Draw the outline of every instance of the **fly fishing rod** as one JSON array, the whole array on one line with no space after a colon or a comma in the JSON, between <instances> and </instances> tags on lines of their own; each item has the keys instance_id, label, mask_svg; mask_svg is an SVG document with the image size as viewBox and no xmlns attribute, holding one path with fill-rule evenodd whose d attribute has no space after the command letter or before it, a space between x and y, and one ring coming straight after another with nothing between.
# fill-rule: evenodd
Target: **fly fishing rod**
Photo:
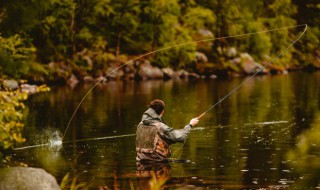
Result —
<instances>
[{"instance_id":1,"label":"fly fishing rod","mask_svg":"<svg viewBox=\"0 0 320 190\"><path fill-rule=\"evenodd\" d=\"M304 25L298 25L295 27L304 26L305 26L305 28L301 34L286 48L274 57L267 63L259 69L253 74L248 78L242 82L242 83L232 90L226 95L217 102L211 106L201 114L199 116L195 117L199 120L207 113L231 95L237 91L245 84L249 81L259 73L264 70L267 66L271 65L274 61L275 60L288 50L291 47L304 35L307 30L307 24L302 24ZM181 148L183 151L184 144L185 146L186 141L184 141L180 148L178 148L175 152L179 151ZM178 156L177 160L179 160L182 154L182 151L181 151L179 156Z\"/></svg>"},{"instance_id":2,"label":"fly fishing rod","mask_svg":"<svg viewBox=\"0 0 320 190\"><path fill-rule=\"evenodd\" d=\"M282 51L276 56L263 66L258 69L255 73L245 80L239 85L222 98L216 103L214 104L205 111L200 115L197 117L195 118L200 119L204 116L204 115L219 104L232 94L237 91L245 84L249 81L259 73L264 70L267 66L271 65L274 61L275 60L279 57L291 47L302 37L307 30L307 24L304 24L305 28L304 30L299 37L292 42L287 48Z\"/></svg>"}]
</instances>

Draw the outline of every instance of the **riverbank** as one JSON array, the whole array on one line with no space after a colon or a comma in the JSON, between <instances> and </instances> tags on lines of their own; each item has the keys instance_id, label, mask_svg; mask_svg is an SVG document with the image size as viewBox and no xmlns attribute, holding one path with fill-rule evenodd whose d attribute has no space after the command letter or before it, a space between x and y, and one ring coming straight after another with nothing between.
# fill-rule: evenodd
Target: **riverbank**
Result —
<instances>
[{"instance_id":1,"label":"riverbank","mask_svg":"<svg viewBox=\"0 0 320 190\"><path fill-rule=\"evenodd\" d=\"M228 57L218 63L214 63L210 62L206 55L200 52L197 52L195 61L192 65L184 68L176 69L169 67L162 67L152 64L152 61L148 59L144 59L133 61L129 61L135 58L123 57L119 59L113 59L99 67L95 63L96 61L85 54L80 56L78 59L82 61L80 65L78 61L70 61L52 62L45 66L48 75L29 75L26 79L32 83L38 84L59 85L65 85L74 86L80 83L86 83L105 82L115 80L167 80L190 79L209 78L213 79L218 78L229 78L243 76L249 76L257 72L259 75L278 74L286 74L293 71L313 71L320 70L320 60L315 60L313 64L301 65L295 64L291 66L283 66L275 65L267 60L262 62L257 62L249 53L237 53L230 50Z\"/></svg>"}]
</instances>

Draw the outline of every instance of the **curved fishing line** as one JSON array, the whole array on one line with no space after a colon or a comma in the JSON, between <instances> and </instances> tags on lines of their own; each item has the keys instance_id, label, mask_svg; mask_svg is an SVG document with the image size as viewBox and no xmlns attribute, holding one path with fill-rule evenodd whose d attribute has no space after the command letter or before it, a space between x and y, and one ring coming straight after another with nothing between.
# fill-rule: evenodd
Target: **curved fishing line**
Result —
<instances>
[{"instance_id":1,"label":"curved fishing line","mask_svg":"<svg viewBox=\"0 0 320 190\"><path fill-rule=\"evenodd\" d=\"M153 51L147 53L130 60L121 65L113 70L107 74L101 79L92 86L87 92L81 100L73 113L68 123L65 131L62 137L62 141L63 140L70 125L78 110L83 102L92 90L101 82L106 78L116 71L120 69L126 65L133 62L134 61L149 55L162 51L177 47L186 46L186 45L195 44L202 42L212 41L217 40L223 39L234 38L239 37L252 35L261 33L265 33L275 31L292 28L296 28L302 26L306 26L306 24L303 24L301 25L290 26L273 29L256 32L247 33L243 34L220 37L207 39L194 41L180 44L170 46Z\"/></svg>"},{"instance_id":2,"label":"curved fishing line","mask_svg":"<svg viewBox=\"0 0 320 190\"><path fill-rule=\"evenodd\" d=\"M219 104L232 94L240 89L243 85L249 81L254 77L260 72L262 71L268 66L275 60L279 57L291 47L304 35L307 30L307 24L302 24L304 25L297 25L297 27L301 26L305 26L305 28L303 32L286 48L279 53L279 54L274 57L266 64L257 71L252 75L248 78L242 82L242 83L232 90L226 95L216 103L211 106L205 111L200 115L196 118L200 119L201 118L208 112ZM178 160L179 160L182 154L183 149L186 142L186 139L181 146L175 152L179 150L181 150L181 152L178 158Z\"/></svg>"},{"instance_id":3,"label":"curved fishing line","mask_svg":"<svg viewBox=\"0 0 320 190\"><path fill-rule=\"evenodd\" d=\"M243 85L249 81L259 73L264 70L267 66L271 65L271 63L279 57L291 47L304 35L307 30L307 24L304 24L305 28L304 30L298 38L293 41L290 45L278 54L278 55L274 57L267 63L252 75L231 91L216 103L214 104L210 107L207 110L197 117L199 120L202 117L209 111L213 108L215 107L223 101L232 94L240 89ZM301 24L300 26L302 26Z\"/></svg>"},{"instance_id":4,"label":"curved fishing line","mask_svg":"<svg viewBox=\"0 0 320 190\"><path fill-rule=\"evenodd\" d=\"M100 140L109 139L120 138L134 136L137 134L126 134L126 135L110 136L102 137L92 138L82 139L70 141L66 141L62 143L65 143L80 142L89 141L93 141Z\"/></svg>"}]
</instances>

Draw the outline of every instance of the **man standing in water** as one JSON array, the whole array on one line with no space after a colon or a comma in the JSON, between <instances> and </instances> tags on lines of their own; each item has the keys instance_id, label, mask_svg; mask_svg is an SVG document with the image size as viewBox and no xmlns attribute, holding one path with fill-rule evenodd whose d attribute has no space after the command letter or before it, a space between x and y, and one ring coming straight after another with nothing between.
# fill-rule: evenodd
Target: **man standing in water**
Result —
<instances>
[{"instance_id":1,"label":"man standing in water","mask_svg":"<svg viewBox=\"0 0 320 190\"><path fill-rule=\"evenodd\" d=\"M196 118L191 119L190 123L183 128L178 130L171 128L166 125L162 119L164 112L165 105L163 101L158 99L154 99L150 104L148 110L143 113L142 119L137 128L136 135L136 149L137 155L136 160L140 162L167 162L171 154L170 145L177 142L184 142L190 132L191 128L197 124L199 120Z\"/></svg>"}]
</instances>

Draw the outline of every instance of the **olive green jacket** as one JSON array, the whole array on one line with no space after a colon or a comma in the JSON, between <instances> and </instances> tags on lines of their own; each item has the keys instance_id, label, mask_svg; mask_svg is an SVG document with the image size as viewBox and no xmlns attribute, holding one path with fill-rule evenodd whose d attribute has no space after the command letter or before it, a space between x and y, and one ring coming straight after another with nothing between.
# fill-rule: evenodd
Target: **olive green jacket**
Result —
<instances>
[{"instance_id":1,"label":"olive green jacket","mask_svg":"<svg viewBox=\"0 0 320 190\"><path fill-rule=\"evenodd\" d=\"M151 138L150 140L151 130L147 127L153 127L159 137L169 146L174 143L179 142L183 142L186 140L191 129L191 124L187 125L182 129L174 129L167 126L159 115L150 107L143 115L140 123L137 128L136 141L137 155L136 160L142 162L146 161L147 162L159 162L168 161L168 154L160 154L156 151L137 151L144 148L145 144L152 144L155 139L153 135ZM143 141L151 141L149 142L141 142Z\"/></svg>"}]
</instances>

